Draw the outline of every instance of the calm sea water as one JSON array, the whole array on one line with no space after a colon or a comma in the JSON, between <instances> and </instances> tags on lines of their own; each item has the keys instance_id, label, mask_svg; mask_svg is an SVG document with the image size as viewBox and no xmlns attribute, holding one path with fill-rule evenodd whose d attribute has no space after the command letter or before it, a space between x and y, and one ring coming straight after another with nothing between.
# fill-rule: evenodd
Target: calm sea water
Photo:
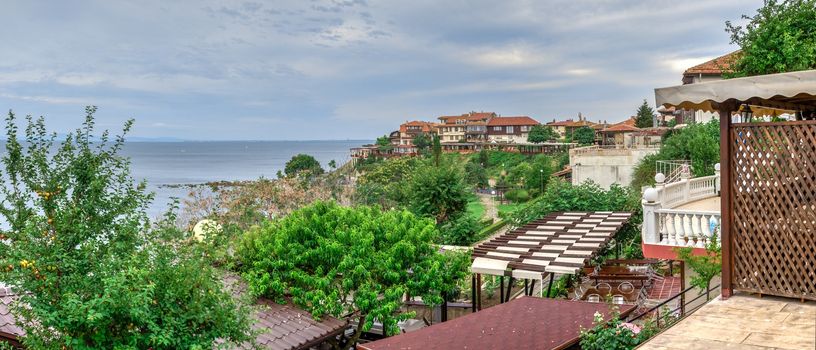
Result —
<instances>
[{"instance_id":1,"label":"calm sea water","mask_svg":"<svg viewBox=\"0 0 816 350\"><path fill-rule=\"evenodd\" d=\"M260 177L275 178L277 172L283 170L286 162L294 155L301 153L312 155L327 169L327 163L334 159L339 167L350 159L349 149L371 141L267 141L247 142L241 141L219 142L139 142L127 143L122 154L131 158L133 176L138 180L144 179L148 182L149 190L156 193L156 197L148 212L153 218L164 212L172 197L183 198L190 192L189 188L172 188L167 185L192 184L199 184L216 181L254 180ZM4 147L0 143L0 153L4 153Z\"/></svg>"}]
</instances>

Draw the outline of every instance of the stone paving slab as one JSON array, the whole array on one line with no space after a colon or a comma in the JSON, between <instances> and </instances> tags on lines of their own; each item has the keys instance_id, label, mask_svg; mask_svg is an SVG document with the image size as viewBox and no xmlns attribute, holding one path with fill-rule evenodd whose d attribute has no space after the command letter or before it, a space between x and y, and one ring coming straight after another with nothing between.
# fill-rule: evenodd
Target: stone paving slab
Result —
<instances>
[{"instance_id":1,"label":"stone paving slab","mask_svg":"<svg viewBox=\"0 0 816 350\"><path fill-rule=\"evenodd\" d=\"M774 297L760 297L738 294L724 301L718 298L655 337L637 349L642 350L709 349L742 349L751 350L774 349L816 349L816 303L812 302L802 303L796 300Z\"/></svg>"}]
</instances>

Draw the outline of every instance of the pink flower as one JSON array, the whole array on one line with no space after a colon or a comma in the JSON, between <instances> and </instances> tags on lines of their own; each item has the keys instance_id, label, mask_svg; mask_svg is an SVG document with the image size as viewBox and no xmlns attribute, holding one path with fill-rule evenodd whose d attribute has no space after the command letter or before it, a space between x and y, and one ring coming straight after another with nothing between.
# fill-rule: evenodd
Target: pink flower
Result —
<instances>
[{"instance_id":1,"label":"pink flower","mask_svg":"<svg viewBox=\"0 0 816 350\"><path fill-rule=\"evenodd\" d=\"M640 333L641 329L641 327L637 325L630 323L621 323L619 327L628 329L631 331L636 335Z\"/></svg>"}]
</instances>

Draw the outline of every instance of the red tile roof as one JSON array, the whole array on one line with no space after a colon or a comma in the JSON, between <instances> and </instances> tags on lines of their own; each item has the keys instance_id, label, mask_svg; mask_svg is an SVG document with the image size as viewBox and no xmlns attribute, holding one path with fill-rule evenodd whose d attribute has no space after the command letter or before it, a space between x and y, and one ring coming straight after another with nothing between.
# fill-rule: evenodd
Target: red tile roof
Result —
<instances>
[{"instance_id":1,"label":"red tile roof","mask_svg":"<svg viewBox=\"0 0 816 350\"><path fill-rule=\"evenodd\" d=\"M0 286L0 339L15 340L24 335L26 333L20 327L16 325L15 317L11 313L11 306L17 296L12 292L10 288Z\"/></svg>"},{"instance_id":2,"label":"red tile roof","mask_svg":"<svg viewBox=\"0 0 816 350\"><path fill-rule=\"evenodd\" d=\"M684 75L708 74L721 75L724 71L728 71L730 65L734 63L741 50L737 50L728 54L724 55L687 69L684 73Z\"/></svg>"},{"instance_id":3,"label":"red tile roof","mask_svg":"<svg viewBox=\"0 0 816 350\"><path fill-rule=\"evenodd\" d=\"M257 332L256 342L261 348L276 350L295 350L306 349L319 344L329 337L335 336L341 332L347 327L347 323L332 317L326 316L319 321L314 320L311 314L290 304L279 304L267 299L260 298L256 303L253 314L255 320L252 326L252 330ZM224 284L234 296L239 297L245 293L247 286L239 277L233 274L227 274L223 279Z\"/></svg>"},{"instance_id":4,"label":"red tile roof","mask_svg":"<svg viewBox=\"0 0 816 350\"><path fill-rule=\"evenodd\" d=\"M411 122L407 122L400 125L400 132L403 133L407 132L407 127L410 126L420 126L422 132L430 132L431 130L435 125L436 124L428 122L422 121L409 121Z\"/></svg>"},{"instance_id":5,"label":"red tile roof","mask_svg":"<svg viewBox=\"0 0 816 350\"><path fill-rule=\"evenodd\" d=\"M641 131L641 129L627 124L621 123L620 123L608 127L603 129L602 132L636 132Z\"/></svg>"},{"instance_id":6,"label":"red tile roof","mask_svg":"<svg viewBox=\"0 0 816 350\"><path fill-rule=\"evenodd\" d=\"M572 124L574 120L570 119L566 119L568 120L559 121L555 121L547 123L546 125L551 126L567 126Z\"/></svg>"},{"instance_id":7,"label":"red tile roof","mask_svg":"<svg viewBox=\"0 0 816 350\"><path fill-rule=\"evenodd\" d=\"M495 117L490 120L487 125L490 126L507 126L530 125L539 125L540 123L531 118L527 116L513 116L511 117Z\"/></svg>"},{"instance_id":8,"label":"red tile roof","mask_svg":"<svg viewBox=\"0 0 816 350\"><path fill-rule=\"evenodd\" d=\"M608 318L610 310L608 304L532 297L523 297L487 309L415 331L364 344L360 344L357 348L365 350L420 349L426 350L443 349L502 349L531 350L564 348L578 342L581 327L588 328L592 327L594 312L600 312ZM635 309L635 305L621 305L621 314L626 315Z\"/></svg>"}]
</instances>

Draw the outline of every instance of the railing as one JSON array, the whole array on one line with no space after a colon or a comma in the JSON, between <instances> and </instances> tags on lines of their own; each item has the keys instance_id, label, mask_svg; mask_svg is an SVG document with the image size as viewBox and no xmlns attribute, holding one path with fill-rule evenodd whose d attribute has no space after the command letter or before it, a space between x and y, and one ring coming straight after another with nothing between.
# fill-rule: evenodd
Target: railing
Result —
<instances>
[{"instance_id":1,"label":"railing","mask_svg":"<svg viewBox=\"0 0 816 350\"><path fill-rule=\"evenodd\" d=\"M577 155L587 154L602 153L606 154L612 151L618 151L622 153L629 152L635 150L655 150L659 149L659 145L639 145L635 146L615 145L592 145L594 146L589 146L574 148L570 150L570 154Z\"/></svg>"},{"instance_id":2,"label":"railing","mask_svg":"<svg viewBox=\"0 0 816 350\"><path fill-rule=\"evenodd\" d=\"M690 173L691 169L690 161L686 160L657 160L656 163L656 172L661 173L665 175L665 183L672 183L681 180L685 176Z\"/></svg>"},{"instance_id":3,"label":"railing","mask_svg":"<svg viewBox=\"0 0 816 350\"><path fill-rule=\"evenodd\" d=\"M631 323L644 318L647 316L652 315L658 329L665 328L673 324L680 319L694 312L703 306L711 300L712 293L720 288L720 285L716 285L690 300L685 302L686 294L697 287L689 287L672 297L643 312L630 317L627 321ZM669 304L680 305L671 310ZM705 296L705 302L698 301ZM661 321L663 321L663 325L661 328Z\"/></svg>"},{"instance_id":4,"label":"railing","mask_svg":"<svg viewBox=\"0 0 816 350\"><path fill-rule=\"evenodd\" d=\"M719 237L720 226L721 220L719 210L709 211L677 208L686 204L717 196L719 191L719 175L718 166L715 175L689 179L687 174L680 180L676 182L665 184L665 176L659 173L655 178L658 182L655 187L646 189L643 194L643 216L642 237L645 244L655 244L673 246L684 246L704 248L715 233Z\"/></svg>"},{"instance_id":5,"label":"railing","mask_svg":"<svg viewBox=\"0 0 816 350\"><path fill-rule=\"evenodd\" d=\"M677 210L671 209L659 209L655 211L659 218L659 224L660 244L676 246L686 246L702 248L706 247L715 233L719 240L719 232L721 219L719 212Z\"/></svg>"}]
</instances>

